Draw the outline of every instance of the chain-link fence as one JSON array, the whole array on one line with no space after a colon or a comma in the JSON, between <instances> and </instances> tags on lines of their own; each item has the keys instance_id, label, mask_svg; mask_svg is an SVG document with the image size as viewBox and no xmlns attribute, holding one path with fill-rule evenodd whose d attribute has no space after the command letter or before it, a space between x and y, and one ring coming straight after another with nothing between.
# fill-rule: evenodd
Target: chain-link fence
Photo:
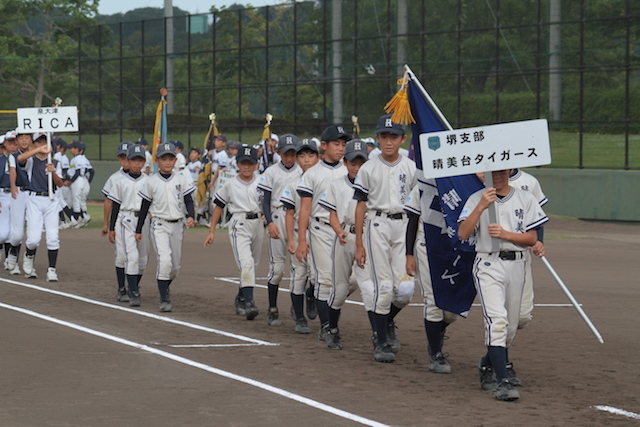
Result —
<instances>
[{"instance_id":1,"label":"chain-link fence","mask_svg":"<svg viewBox=\"0 0 640 427\"><path fill-rule=\"evenodd\" d=\"M385 103L395 94L403 63L410 64L454 128L547 117L551 127L553 167L640 168L640 3L629 0L588 1L584 0L441 0L323 0L244 9L228 9L208 14L105 24L78 29L78 101L83 139L97 142L94 158L110 158L117 141L151 135L160 87L168 87L170 139L180 139L187 145L200 145L209 125L208 115L215 111L220 130L231 138L254 144L260 136L266 112L274 115L272 130L316 137L329 122L350 123L352 115L357 115L365 137L369 135Z\"/></svg>"}]
</instances>

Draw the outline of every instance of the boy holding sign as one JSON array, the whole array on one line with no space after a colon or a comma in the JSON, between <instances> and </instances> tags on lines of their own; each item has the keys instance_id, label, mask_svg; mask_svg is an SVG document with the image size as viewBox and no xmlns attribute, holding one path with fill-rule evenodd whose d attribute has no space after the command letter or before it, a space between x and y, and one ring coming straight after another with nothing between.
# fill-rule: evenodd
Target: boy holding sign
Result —
<instances>
[{"instance_id":1,"label":"boy holding sign","mask_svg":"<svg viewBox=\"0 0 640 427\"><path fill-rule=\"evenodd\" d=\"M476 255L473 267L474 282L482 305L485 323L485 342L488 349L487 353L480 361L479 366L481 386L484 390L495 390L495 396L498 400L511 401L519 398L519 394L510 380L507 369L507 349L515 337L517 331L522 293L525 280L525 255L529 247L537 242L536 228L549 220L531 193L508 186L510 170L492 171L493 187L481 190L471 195L465 204L458 220L460 224L458 232L460 239L475 243ZM497 223L490 223L488 208L495 203ZM492 249L493 238L499 239L499 250Z\"/></svg>"}]
</instances>

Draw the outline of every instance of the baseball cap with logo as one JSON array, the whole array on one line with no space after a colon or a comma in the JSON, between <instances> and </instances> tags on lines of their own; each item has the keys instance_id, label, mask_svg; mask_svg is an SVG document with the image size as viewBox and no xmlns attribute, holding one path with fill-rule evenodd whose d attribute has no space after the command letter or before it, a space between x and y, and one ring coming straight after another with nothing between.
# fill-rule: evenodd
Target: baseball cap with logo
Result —
<instances>
[{"instance_id":1,"label":"baseball cap with logo","mask_svg":"<svg viewBox=\"0 0 640 427\"><path fill-rule=\"evenodd\" d=\"M234 149L239 150L243 145L241 141L232 141L234 140L227 142L227 147L231 149Z\"/></svg>"},{"instance_id":2,"label":"baseball cap with logo","mask_svg":"<svg viewBox=\"0 0 640 427\"><path fill-rule=\"evenodd\" d=\"M175 145L169 142L165 142L167 143L162 143L158 145L156 153L156 157L159 158L166 154L170 154L174 156L175 157L176 156L176 152Z\"/></svg>"},{"instance_id":3,"label":"baseball cap with logo","mask_svg":"<svg viewBox=\"0 0 640 427\"><path fill-rule=\"evenodd\" d=\"M127 155L129 147L134 144L128 141L122 141L118 146L117 152L117 156L123 155Z\"/></svg>"},{"instance_id":4,"label":"baseball cap with logo","mask_svg":"<svg viewBox=\"0 0 640 427\"><path fill-rule=\"evenodd\" d=\"M141 146L137 144L133 144L129 143L130 144L127 151L127 158L130 160L134 158L138 158L138 157L146 160L145 149ZM123 144L122 142L121 145Z\"/></svg>"},{"instance_id":5,"label":"baseball cap with logo","mask_svg":"<svg viewBox=\"0 0 640 427\"><path fill-rule=\"evenodd\" d=\"M271 133L270 139L274 140L279 142L279 136L277 134L273 133Z\"/></svg>"},{"instance_id":6,"label":"baseball cap with logo","mask_svg":"<svg viewBox=\"0 0 640 427\"><path fill-rule=\"evenodd\" d=\"M143 139L142 137L138 139L136 143L142 146L146 147L148 146L148 142L144 137Z\"/></svg>"},{"instance_id":7,"label":"baseball cap with logo","mask_svg":"<svg viewBox=\"0 0 640 427\"><path fill-rule=\"evenodd\" d=\"M216 139L216 138L226 143L227 141L227 137L223 134L219 134L217 135L216 135L212 138Z\"/></svg>"},{"instance_id":8,"label":"baseball cap with logo","mask_svg":"<svg viewBox=\"0 0 640 427\"><path fill-rule=\"evenodd\" d=\"M10 130L9 132L8 130L4 136L4 138L5 140L16 139L17 135L17 132L14 130Z\"/></svg>"},{"instance_id":9,"label":"baseball cap with logo","mask_svg":"<svg viewBox=\"0 0 640 427\"><path fill-rule=\"evenodd\" d=\"M390 113L379 118L375 132L375 134L386 133L396 134L400 135L405 134L405 126L397 123L393 122L391 118L392 116Z\"/></svg>"},{"instance_id":10,"label":"baseball cap with logo","mask_svg":"<svg viewBox=\"0 0 640 427\"><path fill-rule=\"evenodd\" d=\"M4 146L5 136L6 135L0 135L0 145Z\"/></svg>"},{"instance_id":11,"label":"baseball cap with logo","mask_svg":"<svg viewBox=\"0 0 640 427\"><path fill-rule=\"evenodd\" d=\"M314 152L319 153L318 145L314 138L305 138L301 140L300 139L296 147L296 154L297 154L304 149L309 149Z\"/></svg>"},{"instance_id":12,"label":"baseball cap with logo","mask_svg":"<svg viewBox=\"0 0 640 427\"><path fill-rule=\"evenodd\" d=\"M79 149L83 151L86 151L86 146L83 142L75 140L76 141L72 141L68 146L68 148L74 148Z\"/></svg>"},{"instance_id":13,"label":"baseball cap with logo","mask_svg":"<svg viewBox=\"0 0 640 427\"><path fill-rule=\"evenodd\" d=\"M247 160L251 161L253 164L257 164L257 151L255 148L247 146L242 146L238 151L236 158L237 163Z\"/></svg>"},{"instance_id":14,"label":"baseball cap with logo","mask_svg":"<svg viewBox=\"0 0 640 427\"><path fill-rule=\"evenodd\" d=\"M37 132L32 135L32 139L34 142L41 138L45 138L46 140L46 134L41 132Z\"/></svg>"},{"instance_id":15,"label":"baseball cap with logo","mask_svg":"<svg viewBox=\"0 0 640 427\"><path fill-rule=\"evenodd\" d=\"M344 153L344 158L347 160L352 160L358 157L363 157L366 161L368 158L368 151L366 147L366 143L359 139L353 139L347 143Z\"/></svg>"},{"instance_id":16,"label":"baseball cap with logo","mask_svg":"<svg viewBox=\"0 0 640 427\"><path fill-rule=\"evenodd\" d=\"M331 125L324 129L321 135L321 141L333 141L337 140L342 139L350 140L351 139L350 135L346 133L342 125Z\"/></svg>"},{"instance_id":17,"label":"baseball cap with logo","mask_svg":"<svg viewBox=\"0 0 640 427\"><path fill-rule=\"evenodd\" d=\"M283 134L279 139L277 148L280 153L283 154L288 151L295 150L299 140L297 136L292 134Z\"/></svg>"}]
</instances>

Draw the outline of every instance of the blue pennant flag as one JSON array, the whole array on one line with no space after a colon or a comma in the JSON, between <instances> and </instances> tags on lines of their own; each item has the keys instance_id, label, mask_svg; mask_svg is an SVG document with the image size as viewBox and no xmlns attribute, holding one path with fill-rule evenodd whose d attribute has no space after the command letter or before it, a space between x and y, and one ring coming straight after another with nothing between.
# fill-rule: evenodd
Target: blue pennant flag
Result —
<instances>
[{"instance_id":1,"label":"blue pennant flag","mask_svg":"<svg viewBox=\"0 0 640 427\"><path fill-rule=\"evenodd\" d=\"M444 310L465 316L471 306L476 294L471 269L475 255L474 248L458 238L458 228L457 219L468 197L475 192L483 188L483 184L475 174L435 179L419 179L422 215L430 272L436 305ZM420 134L450 129L449 125L439 118L422 86L413 73L409 72L408 95L411 112L416 122L412 126L412 144L417 168L421 170L424 163L432 160L423 157L420 148Z\"/></svg>"}]
</instances>

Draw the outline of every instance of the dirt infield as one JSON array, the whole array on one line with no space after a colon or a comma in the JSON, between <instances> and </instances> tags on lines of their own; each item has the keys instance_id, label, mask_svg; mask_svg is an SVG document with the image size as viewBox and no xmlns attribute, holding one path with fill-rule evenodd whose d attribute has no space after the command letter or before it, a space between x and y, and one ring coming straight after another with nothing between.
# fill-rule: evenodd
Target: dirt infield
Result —
<instances>
[{"instance_id":1,"label":"dirt infield","mask_svg":"<svg viewBox=\"0 0 640 427\"><path fill-rule=\"evenodd\" d=\"M252 323L234 315L233 302L238 274L225 231L218 233L213 248L203 249L204 229L186 232L182 272L172 286L173 313L159 314L154 280L155 258L142 282L142 307L134 310L115 301L113 247L94 230L63 230L59 264L60 283L45 283L45 251L41 249L35 264L40 277L35 280L0 272L1 389L0 426L188 426L362 425L443 426L464 425L561 426L639 425L633 415L640 413L638 306L640 299L640 225L603 224L553 218L546 229L547 257L604 337L605 344L599 344L540 261L534 263L537 305L534 321L519 334L509 354L523 383L519 402L497 402L491 393L480 391L476 365L484 351L482 317L478 308L449 328L445 346L453 371L451 375L430 374L419 294L399 316L398 323L402 347L395 364L380 364L373 360L368 321L361 305L347 304L340 323L345 350L332 352L316 339L317 321L312 322L312 335L294 335L288 292L278 295L284 326L271 328L265 323L266 289L256 288L256 302L262 313ZM598 410L596 404L632 412L626 416ZM257 275L264 277L268 268L266 247Z\"/></svg>"}]
</instances>

